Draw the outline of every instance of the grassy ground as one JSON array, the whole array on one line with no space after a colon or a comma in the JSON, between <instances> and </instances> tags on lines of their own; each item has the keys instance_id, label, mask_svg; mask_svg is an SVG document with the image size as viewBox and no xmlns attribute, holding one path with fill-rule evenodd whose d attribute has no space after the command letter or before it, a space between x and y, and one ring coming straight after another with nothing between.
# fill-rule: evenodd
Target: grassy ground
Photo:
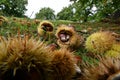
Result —
<instances>
[{"instance_id":1,"label":"grassy ground","mask_svg":"<svg viewBox=\"0 0 120 80\"><path fill-rule=\"evenodd\" d=\"M43 20L38 20L32 19L34 20L24 18L20 18L10 17L12 18L7 18L8 20L1 25L0 26L0 35L6 36L8 34L16 34L17 31L18 33L19 29L21 33L25 33L25 32L32 35L36 35L37 34L33 34L37 32L37 26L38 26L40 21L41 21ZM120 24L111 23L107 22L93 22L81 23L69 21L63 20L53 20L55 21L51 21L55 26L55 28L60 25L63 24L69 25L70 24L74 26L75 26L76 30L80 33L81 33L81 30L88 30L88 34L91 33L101 30L109 30L114 31L119 33L120 28Z\"/></svg>"},{"instance_id":2,"label":"grassy ground","mask_svg":"<svg viewBox=\"0 0 120 80\"><path fill-rule=\"evenodd\" d=\"M34 20L22 18L9 17L11 18L7 18L7 21L4 21L0 26L0 36L6 36L11 35L11 36L13 35L18 36L16 35L21 34L22 37L25 34L29 34L27 35L38 37L37 30L37 26L38 26L40 21L41 21L43 20L38 20L32 19ZM80 35L84 36L85 39L91 34L97 31L104 30L108 30L113 31L117 33L120 33L120 24L105 22L93 22L81 23L69 21L61 20L53 20L55 21L51 21L54 25L56 30L57 26L61 25L59 24L64 24L68 25L70 24L74 26L75 26L75 27L79 34L82 34ZM81 48L75 52L76 55L80 55L82 59L82 60L86 60L90 62L91 63L93 59L93 58L90 57L86 54L88 54L87 50L83 47Z\"/></svg>"}]
</instances>

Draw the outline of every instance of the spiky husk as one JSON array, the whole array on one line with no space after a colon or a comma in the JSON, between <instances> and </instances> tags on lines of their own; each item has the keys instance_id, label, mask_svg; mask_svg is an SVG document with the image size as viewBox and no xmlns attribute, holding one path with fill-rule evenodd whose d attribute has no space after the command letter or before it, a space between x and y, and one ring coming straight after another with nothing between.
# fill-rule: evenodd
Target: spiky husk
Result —
<instances>
[{"instance_id":1,"label":"spiky husk","mask_svg":"<svg viewBox=\"0 0 120 80\"><path fill-rule=\"evenodd\" d=\"M105 54L105 56L113 57L116 58L120 58L120 52L113 50L108 50Z\"/></svg>"},{"instance_id":2,"label":"spiky husk","mask_svg":"<svg viewBox=\"0 0 120 80\"><path fill-rule=\"evenodd\" d=\"M29 37L20 38L19 35L17 39L16 37L10 38L11 37L7 38L1 37L0 42L0 80L70 80L73 75L74 75L76 70L75 69L75 65L74 58L73 54L67 50L63 50L63 49L51 51L51 48L47 47L44 43L32 38L27 38Z\"/></svg>"},{"instance_id":3,"label":"spiky husk","mask_svg":"<svg viewBox=\"0 0 120 80\"><path fill-rule=\"evenodd\" d=\"M42 28L44 25L49 24L48 26L52 27L53 29L54 25L50 22L45 20L45 21L40 22L39 26L38 27L38 34L42 36L44 36L43 33L45 32ZM53 31L48 32L50 31L46 31L46 33L52 33Z\"/></svg>"},{"instance_id":4,"label":"spiky husk","mask_svg":"<svg viewBox=\"0 0 120 80\"><path fill-rule=\"evenodd\" d=\"M30 38L30 39L26 37L24 38L7 38L7 39L3 37L0 42L0 79L3 80L34 80L32 79L39 80L43 80L47 75L45 74L49 71L51 64L52 57L51 52L48 48L46 51L45 43L44 45L42 42L34 40L36 39Z\"/></svg>"},{"instance_id":5,"label":"spiky husk","mask_svg":"<svg viewBox=\"0 0 120 80\"><path fill-rule=\"evenodd\" d=\"M0 27L3 23L4 22L8 22L8 19L3 16L0 16Z\"/></svg>"},{"instance_id":6,"label":"spiky husk","mask_svg":"<svg viewBox=\"0 0 120 80\"><path fill-rule=\"evenodd\" d=\"M116 43L115 45L114 43L111 49L116 51L119 52L120 52L120 43Z\"/></svg>"},{"instance_id":7,"label":"spiky husk","mask_svg":"<svg viewBox=\"0 0 120 80\"><path fill-rule=\"evenodd\" d=\"M6 17L2 16L0 16L0 20L7 22L8 20Z\"/></svg>"},{"instance_id":8,"label":"spiky husk","mask_svg":"<svg viewBox=\"0 0 120 80\"><path fill-rule=\"evenodd\" d=\"M39 34L41 38L42 36L44 41L45 40L52 39L54 35L53 32L53 30L51 31L46 31L42 29L43 26L47 24L50 24L48 26L52 27L53 28L54 28L54 25L50 22L45 20L45 21L40 22L40 23L37 29L38 30L38 34Z\"/></svg>"},{"instance_id":9,"label":"spiky husk","mask_svg":"<svg viewBox=\"0 0 120 80\"><path fill-rule=\"evenodd\" d=\"M75 48L75 49L79 47L80 47L80 46L83 42L84 40L82 36L78 35L74 28L72 27L71 27L64 25L60 25L57 29L56 34L55 34L57 38L58 38L57 43L61 48L68 48L72 49ZM65 42L63 42L59 39L59 35L60 31L63 31L61 30L69 31L72 35L69 41Z\"/></svg>"},{"instance_id":10,"label":"spiky husk","mask_svg":"<svg viewBox=\"0 0 120 80\"><path fill-rule=\"evenodd\" d=\"M111 50L106 51L105 55L108 56L118 58L120 58L120 43L116 43L115 45L114 43L111 49Z\"/></svg>"},{"instance_id":11,"label":"spiky husk","mask_svg":"<svg viewBox=\"0 0 120 80\"><path fill-rule=\"evenodd\" d=\"M0 27L2 24L3 22L4 21L0 19Z\"/></svg>"},{"instance_id":12,"label":"spiky husk","mask_svg":"<svg viewBox=\"0 0 120 80\"><path fill-rule=\"evenodd\" d=\"M89 64L89 67L87 63L87 66L86 64L83 71L82 76L79 77L82 77L78 80L120 80L120 74L118 73L120 70L120 66L119 62L120 64L120 59L116 58L107 57L105 58L101 58L99 63L97 65L93 65ZM115 79L115 78L119 76L119 79Z\"/></svg>"},{"instance_id":13,"label":"spiky husk","mask_svg":"<svg viewBox=\"0 0 120 80\"><path fill-rule=\"evenodd\" d=\"M107 31L105 32L97 32L90 35L87 39L85 43L85 46L87 50L94 53L98 53L102 54L106 52L107 50L111 49L112 45L116 42L115 39L115 37L111 35L113 34Z\"/></svg>"},{"instance_id":14,"label":"spiky husk","mask_svg":"<svg viewBox=\"0 0 120 80\"><path fill-rule=\"evenodd\" d=\"M69 51L65 49L59 49L61 50L56 50L53 52L54 56L52 62L52 68L53 72L52 73L53 79L51 80L71 80L71 79L75 73L76 72L75 68L75 64L74 55Z\"/></svg>"}]
</instances>

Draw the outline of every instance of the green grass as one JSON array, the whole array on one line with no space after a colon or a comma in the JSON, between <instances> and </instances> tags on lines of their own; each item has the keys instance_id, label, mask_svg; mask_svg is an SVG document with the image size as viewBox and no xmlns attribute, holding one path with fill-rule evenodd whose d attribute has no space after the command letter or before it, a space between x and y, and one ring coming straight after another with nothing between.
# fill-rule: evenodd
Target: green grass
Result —
<instances>
[{"instance_id":1,"label":"green grass","mask_svg":"<svg viewBox=\"0 0 120 80\"><path fill-rule=\"evenodd\" d=\"M4 25L0 26L1 30L0 31L0 35L6 35L8 33L16 34L16 33L18 30L19 28L21 33L28 32L30 34L35 35L31 33L33 33L37 31L36 29L37 29L38 24L36 24L34 23L34 19L21 18L7 17L8 20L9 21L2 24ZM92 28L92 30L90 32L92 33L98 31L102 29L105 30L109 30L114 31L119 33L119 32L118 28L119 30L120 25L112 23L95 22L91 22L83 23L76 22L65 20L52 20L54 21L50 21L54 24L55 28L62 24L66 24L67 25L71 24L71 25L75 26L76 30L78 31L83 30L87 30L88 28ZM28 23L30 23L29 27L28 24ZM116 29L117 27L118 29ZM17 20L14 20L15 19Z\"/></svg>"},{"instance_id":2,"label":"green grass","mask_svg":"<svg viewBox=\"0 0 120 80\"><path fill-rule=\"evenodd\" d=\"M34 19L18 18L10 17L6 17L8 18L8 22L3 22L3 23L0 27L0 36L16 35L19 33L22 35L25 34L30 34L28 35L33 36L38 37L37 32L37 26L40 24L36 24ZM78 34L80 34L86 38L91 34L98 31L103 30L110 30L115 32L120 33L120 25L118 24L110 23L96 22L92 22L82 23L70 21L64 20L55 20L51 21L54 25L56 29L59 25L64 24L68 25L70 24L74 26L75 26L75 27L78 32ZM87 61L91 63L96 59L93 58L85 55L88 53L86 49L85 48L81 48L75 52L75 55L77 55L81 56L83 61ZM91 29L88 33L82 33L78 31L84 30L88 30L88 28L92 28Z\"/></svg>"}]
</instances>

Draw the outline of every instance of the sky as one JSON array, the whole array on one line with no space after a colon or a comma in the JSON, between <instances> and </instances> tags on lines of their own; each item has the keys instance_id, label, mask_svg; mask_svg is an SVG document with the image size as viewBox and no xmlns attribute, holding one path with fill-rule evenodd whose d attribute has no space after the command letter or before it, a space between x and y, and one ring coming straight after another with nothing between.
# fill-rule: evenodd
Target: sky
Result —
<instances>
[{"instance_id":1,"label":"sky","mask_svg":"<svg viewBox=\"0 0 120 80\"><path fill-rule=\"evenodd\" d=\"M55 15L56 14L62 10L64 6L65 7L66 7L71 4L73 3L68 1L70 0L28 0L28 4L26 8L28 9L25 14L26 15L29 17L31 18L35 18L35 14L38 12L39 12L40 9L45 7L49 7L55 11ZM32 13L32 16L31 15ZM30 16L31 16L31 17L30 17Z\"/></svg>"}]
</instances>

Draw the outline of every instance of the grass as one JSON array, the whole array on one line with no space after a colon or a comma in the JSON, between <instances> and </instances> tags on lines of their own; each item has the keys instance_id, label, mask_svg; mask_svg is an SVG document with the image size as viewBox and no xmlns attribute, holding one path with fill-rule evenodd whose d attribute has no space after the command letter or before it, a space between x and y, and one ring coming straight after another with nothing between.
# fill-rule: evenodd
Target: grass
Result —
<instances>
[{"instance_id":1,"label":"grass","mask_svg":"<svg viewBox=\"0 0 120 80\"><path fill-rule=\"evenodd\" d=\"M8 21L7 22L3 22L3 23L0 27L0 36L16 35L15 36L19 33L22 35L27 34L31 36L39 37L37 33L37 26L40 24L35 22L37 21L34 19L19 18L13 17L7 17ZM120 33L120 26L119 24L104 22L94 22L80 23L71 21L63 20L54 20L52 21L51 21L54 25L56 29L58 25L64 24L68 25L70 24L74 26L75 26L75 27L78 32L78 34L81 34L86 40L86 36L87 37L91 34L97 31L104 30L108 30L113 31L117 33ZM85 48L81 48L75 52L75 55L79 55L81 56L83 61L87 61L86 60L91 63L92 63L94 59L91 57L86 56L87 52L88 53L86 49ZM85 31L83 30L87 30L87 33L83 33L80 31ZM39 21L41 21L40 19Z\"/></svg>"}]
</instances>

